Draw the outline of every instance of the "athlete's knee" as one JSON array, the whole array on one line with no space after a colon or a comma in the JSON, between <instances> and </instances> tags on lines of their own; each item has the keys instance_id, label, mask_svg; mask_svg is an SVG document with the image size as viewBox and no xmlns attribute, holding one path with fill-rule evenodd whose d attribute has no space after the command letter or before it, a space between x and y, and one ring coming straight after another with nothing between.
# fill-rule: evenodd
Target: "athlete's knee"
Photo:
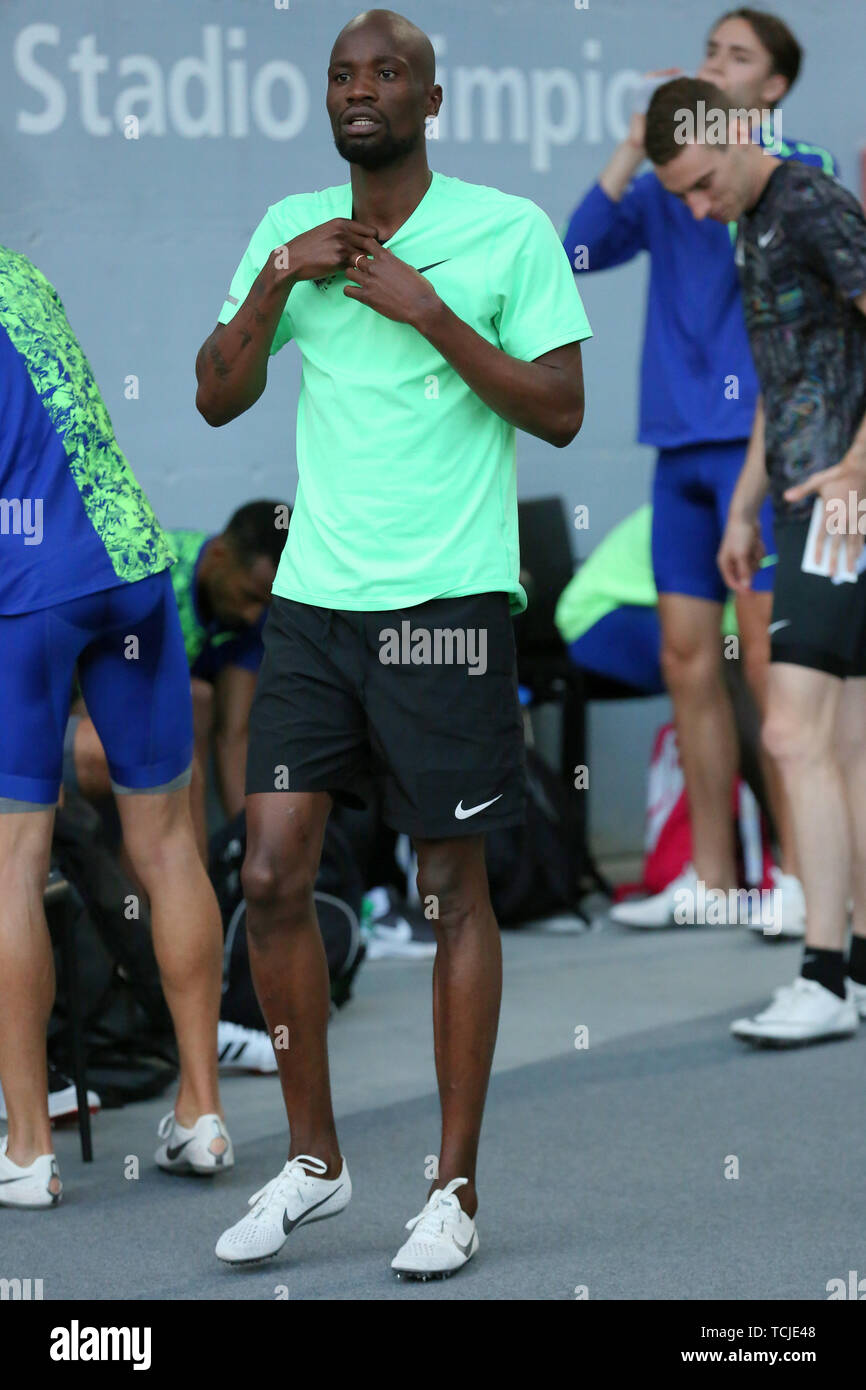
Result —
<instances>
[{"instance_id":1,"label":"athlete's knee","mask_svg":"<svg viewBox=\"0 0 866 1390\"><path fill-rule=\"evenodd\" d=\"M189 875L191 857L197 858L197 854L188 785L173 791L149 794L145 792L120 792L117 801L121 816L125 846L136 873L150 894L175 881L178 874Z\"/></svg>"},{"instance_id":2,"label":"athlete's knee","mask_svg":"<svg viewBox=\"0 0 866 1390\"><path fill-rule=\"evenodd\" d=\"M7 905L23 891L41 902L44 882L48 872L51 846L53 808L47 805L43 811L27 811L21 814L15 813L19 803L9 800L0 814L0 897Z\"/></svg>"},{"instance_id":3,"label":"athlete's knee","mask_svg":"<svg viewBox=\"0 0 866 1390\"><path fill-rule=\"evenodd\" d=\"M764 749L775 760L782 765L795 766L815 759L820 753L816 740L816 731L791 711L777 708L769 711L763 723L761 736Z\"/></svg>"},{"instance_id":4,"label":"athlete's knee","mask_svg":"<svg viewBox=\"0 0 866 1390\"><path fill-rule=\"evenodd\" d=\"M248 850L241 873L241 881L248 908L247 930L253 936L267 936L277 929L284 929L308 920L312 914L315 876L306 865L271 852L266 849Z\"/></svg>"},{"instance_id":5,"label":"athlete's knee","mask_svg":"<svg viewBox=\"0 0 866 1390\"><path fill-rule=\"evenodd\" d=\"M721 684L720 653L717 644L707 645L692 641L673 638L664 638L661 652L661 665L666 684L672 691L695 692L708 691Z\"/></svg>"},{"instance_id":6,"label":"athlete's knee","mask_svg":"<svg viewBox=\"0 0 866 1390\"><path fill-rule=\"evenodd\" d=\"M486 875L466 872L465 866L443 855L434 855L419 863L417 885L422 905L438 934L461 930L487 917L490 907Z\"/></svg>"}]
</instances>

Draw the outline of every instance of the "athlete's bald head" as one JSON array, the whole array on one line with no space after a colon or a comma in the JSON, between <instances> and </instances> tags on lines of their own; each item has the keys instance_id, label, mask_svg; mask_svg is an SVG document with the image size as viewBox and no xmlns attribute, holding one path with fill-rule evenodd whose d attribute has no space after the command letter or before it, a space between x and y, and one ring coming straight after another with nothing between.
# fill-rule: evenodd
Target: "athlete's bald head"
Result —
<instances>
[{"instance_id":1,"label":"athlete's bald head","mask_svg":"<svg viewBox=\"0 0 866 1390\"><path fill-rule=\"evenodd\" d=\"M342 29L332 49L328 72L327 106L338 151L347 161L373 171L417 156L424 149L426 120L438 114L442 98L441 88L435 84L435 56L431 42L425 33L403 16L387 9L372 9L359 14Z\"/></svg>"},{"instance_id":2,"label":"athlete's bald head","mask_svg":"<svg viewBox=\"0 0 866 1390\"><path fill-rule=\"evenodd\" d=\"M359 31L373 30L384 39L389 48L408 62L416 79L426 88L435 84L435 56L431 40L419 27L402 15L388 9L372 9L359 13L340 31L332 51L331 60L339 53L341 42L357 35Z\"/></svg>"}]
</instances>

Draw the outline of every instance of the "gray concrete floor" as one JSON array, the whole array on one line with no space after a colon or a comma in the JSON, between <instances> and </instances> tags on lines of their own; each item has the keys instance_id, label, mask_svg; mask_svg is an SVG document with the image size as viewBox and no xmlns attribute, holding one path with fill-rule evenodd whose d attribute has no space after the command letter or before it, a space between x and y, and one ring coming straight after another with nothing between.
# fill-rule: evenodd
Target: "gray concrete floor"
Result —
<instances>
[{"instance_id":1,"label":"gray concrete floor","mask_svg":"<svg viewBox=\"0 0 866 1390\"><path fill-rule=\"evenodd\" d=\"M285 1158L286 1134L276 1078L228 1077L223 1098L238 1154L236 1170L213 1182L168 1176L154 1168L155 1129L171 1095L95 1117L96 1162L81 1165L76 1130L59 1130L55 1143L66 1187L64 1203L53 1213L0 1212L0 1276L43 1278L45 1299L272 1299L283 1286L291 1299L571 1299L582 1285L593 1299L826 1298L826 1281L866 1268L862 1184L866 1145L862 1116L864 1038L787 1053L753 1052L729 1038L729 1020L765 1002L771 987L794 978L800 947L726 928L631 934L611 926L579 935L562 922L504 934L505 999L480 1161L479 1256L456 1278L436 1284L400 1285L387 1268L406 1221L424 1205L426 1157L436 1152L438 1124L429 1004L430 964L383 961L363 966L353 1000L330 1025L331 1060L336 1111L355 1190L351 1206L340 1218L297 1231L275 1262L246 1271L225 1268L212 1255L216 1237L245 1211L247 1197L277 1172ZM138 1180L123 1176L131 1155L141 1160ZM587 1028L588 1048L574 1048L578 1027ZM723 1175L733 1156L740 1177Z\"/></svg>"}]
</instances>

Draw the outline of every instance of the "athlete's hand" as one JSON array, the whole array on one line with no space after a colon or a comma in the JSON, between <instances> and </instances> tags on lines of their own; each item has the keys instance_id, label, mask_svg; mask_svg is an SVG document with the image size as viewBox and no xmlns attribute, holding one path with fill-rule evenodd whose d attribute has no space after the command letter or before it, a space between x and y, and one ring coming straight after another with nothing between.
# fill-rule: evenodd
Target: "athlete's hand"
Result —
<instances>
[{"instance_id":1,"label":"athlete's hand","mask_svg":"<svg viewBox=\"0 0 866 1390\"><path fill-rule=\"evenodd\" d=\"M630 117L628 130L625 140L626 145L636 153L640 154L642 160L645 156L645 139L646 117L645 113L635 112Z\"/></svg>"},{"instance_id":2,"label":"athlete's hand","mask_svg":"<svg viewBox=\"0 0 866 1390\"><path fill-rule=\"evenodd\" d=\"M296 237L272 253L273 264L277 275L296 281L321 279L348 268L359 254L365 254L378 245L376 228L348 219L335 218Z\"/></svg>"},{"instance_id":3,"label":"athlete's hand","mask_svg":"<svg viewBox=\"0 0 866 1390\"><path fill-rule=\"evenodd\" d=\"M750 590L752 577L759 568L765 553L759 522L730 515L717 556L717 562L723 578L729 589L735 592L744 592Z\"/></svg>"},{"instance_id":4,"label":"athlete's hand","mask_svg":"<svg viewBox=\"0 0 866 1390\"><path fill-rule=\"evenodd\" d=\"M418 327L425 313L438 303L439 299L429 281L421 274L384 247L376 243L369 256L360 256L345 273L351 282L343 291L345 296L359 301L389 319Z\"/></svg>"},{"instance_id":5,"label":"athlete's hand","mask_svg":"<svg viewBox=\"0 0 866 1390\"><path fill-rule=\"evenodd\" d=\"M636 111L631 115L627 134L624 143L643 158L645 157L645 142L646 116L645 112ZM644 83L654 82L658 79L664 78L671 79L679 75L683 71L678 67L655 70L643 74Z\"/></svg>"},{"instance_id":6,"label":"athlete's hand","mask_svg":"<svg viewBox=\"0 0 866 1390\"><path fill-rule=\"evenodd\" d=\"M866 519L861 523L861 502L866 496L866 459L852 448L839 464L815 474L804 482L785 491L785 501L796 502L811 495L820 496L824 504L825 531L829 538L829 567L831 575L835 575L841 559L843 535L848 568L853 571L864 542L864 534L860 529L861 524L866 528ZM813 559L819 564L825 543L824 532L818 531Z\"/></svg>"}]
</instances>

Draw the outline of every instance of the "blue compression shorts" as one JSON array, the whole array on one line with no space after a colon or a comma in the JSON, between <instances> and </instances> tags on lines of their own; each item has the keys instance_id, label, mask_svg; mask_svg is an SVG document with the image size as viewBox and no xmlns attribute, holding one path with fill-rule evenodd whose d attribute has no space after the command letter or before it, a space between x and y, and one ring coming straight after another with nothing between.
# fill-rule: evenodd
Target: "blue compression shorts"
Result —
<instances>
[{"instance_id":1,"label":"blue compression shorts","mask_svg":"<svg viewBox=\"0 0 866 1390\"><path fill-rule=\"evenodd\" d=\"M724 603L728 592L716 562L733 492L745 459L746 441L733 441L659 451L653 487L652 558L657 592L679 594ZM772 522L772 503L766 500L760 518L764 546L767 556L775 556ZM772 591L775 564L758 570L751 583L754 591Z\"/></svg>"},{"instance_id":2,"label":"blue compression shorts","mask_svg":"<svg viewBox=\"0 0 866 1390\"><path fill-rule=\"evenodd\" d=\"M188 782L193 743L190 678L179 617L169 572L165 572L40 610L0 618L0 810L13 811L53 806L57 802L62 774L64 737L76 669L87 708L104 748L114 789L118 792L171 790Z\"/></svg>"}]
</instances>

